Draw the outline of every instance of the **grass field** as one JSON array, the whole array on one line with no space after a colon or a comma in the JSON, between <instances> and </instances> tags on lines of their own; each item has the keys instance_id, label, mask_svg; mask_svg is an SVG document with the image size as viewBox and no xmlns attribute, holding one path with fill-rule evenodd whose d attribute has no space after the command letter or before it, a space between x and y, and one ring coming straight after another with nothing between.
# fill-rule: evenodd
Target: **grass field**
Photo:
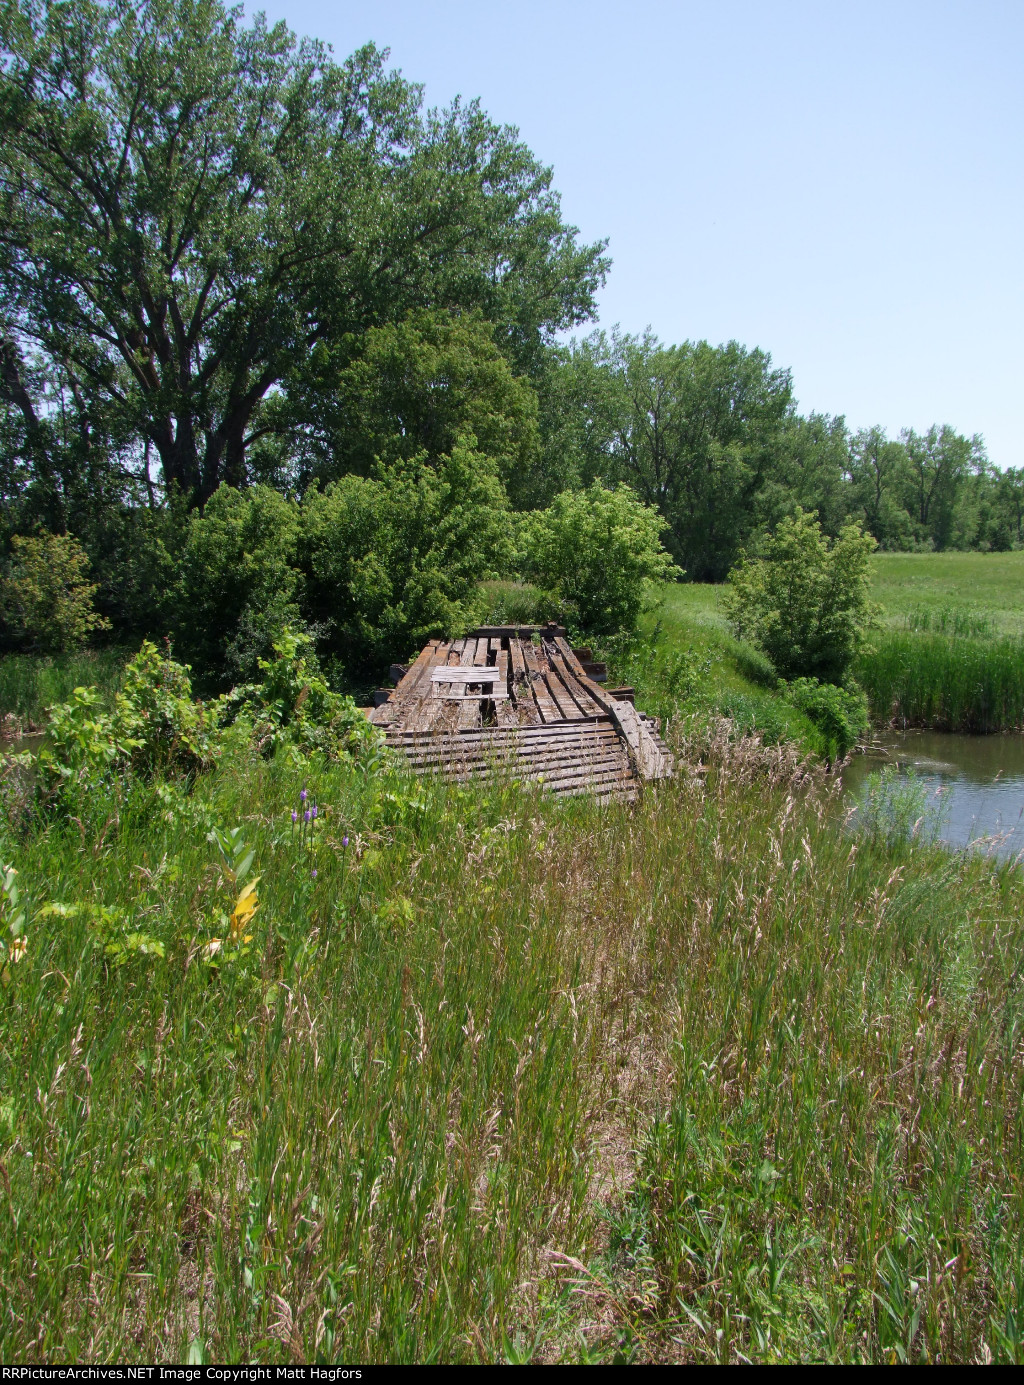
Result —
<instances>
[{"instance_id":1,"label":"grass field","mask_svg":"<svg viewBox=\"0 0 1024 1385\"><path fill-rule=\"evenodd\" d=\"M881 605L885 622L891 625L903 624L917 612L930 612L933 618L944 610L964 611L987 619L993 635L1024 635L1024 551L1005 553L875 554L872 560L872 598Z\"/></svg>"},{"instance_id":2,"label":"grass field","mask_svg":"<svg viewBox=\"0 0 1024 1385\"><path fill-rule=\"evenodd\" d=\"M1024 1010L1017 975L1024 938L1024 882L1008 867L845 835L825 776L807 778L792 755L693 731L678 779L634 809L552 803L512 787L467 793L379 773L234 759L193 785L130 783L84 799L68 820L2 842L28 906L28 951L6 967L0 998L1 1355L5 1361L465 1361L1016 1360L1024 1356L1022 1201ZM259 906L232 944L227 919L238 889L211 833L236 827L254 859ZM321 809L312 843L290 823L302 787Z\"/></svg>"}]
</instances>

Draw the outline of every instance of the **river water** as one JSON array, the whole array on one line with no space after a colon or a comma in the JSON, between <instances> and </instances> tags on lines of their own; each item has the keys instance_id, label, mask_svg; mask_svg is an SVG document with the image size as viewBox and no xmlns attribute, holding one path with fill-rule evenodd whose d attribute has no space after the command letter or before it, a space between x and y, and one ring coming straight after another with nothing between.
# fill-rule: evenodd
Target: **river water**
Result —
<instances>
[{"instance_id":1,"label":"river water","mask_svg":"<svg viewBox=\"0 0 1024 1385\"><path fill-rule=\"evenodd\" d=\"M952 846L992 850L1001 857L1014 857L1024 851L1024 735L969 736L923 731L908 731L903 733L879 734L870 753L855 756L842 775L846 801L863 803L871 776L891 764L901 780L910 781L911 775L925 792L923 830Z\"/></svg>"}]
</instances>

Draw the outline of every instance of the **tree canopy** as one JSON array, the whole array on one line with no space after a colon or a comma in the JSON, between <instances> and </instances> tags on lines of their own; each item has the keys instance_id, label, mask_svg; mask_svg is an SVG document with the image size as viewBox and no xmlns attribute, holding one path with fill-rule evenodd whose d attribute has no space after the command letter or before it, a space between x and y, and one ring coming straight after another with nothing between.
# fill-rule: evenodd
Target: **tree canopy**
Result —
<instances>
[{"instance_id":1,"label":"tree canopy","mask_svg":"<svg viewBox=\"0 0 1024 1385\"><path fill-rule=\"evenodd\" d=\"M17 405L39 471L53 470L54 428L32 392L32 357L72 395L83 451L112 442L155 451L165 485L202 504L220 484L245 482L247 449L275 423L262 407L271 391L290 391L318 344L400 319L412 307L482 308L514 357L528 362L548 334L586 319L606 266L599 245L583 246L562 220L549 175L508 127L495 126L475 104L424 113L420 88L385 68L386 55L370 45L338 64L318 41L297 40L282 22L270 28L261 14L249 27L216 0L78 0L41 6L20 0L3 10L0 86L0 277L4 298L3 384L8 400Z\"/></svg>"}]
</instances>

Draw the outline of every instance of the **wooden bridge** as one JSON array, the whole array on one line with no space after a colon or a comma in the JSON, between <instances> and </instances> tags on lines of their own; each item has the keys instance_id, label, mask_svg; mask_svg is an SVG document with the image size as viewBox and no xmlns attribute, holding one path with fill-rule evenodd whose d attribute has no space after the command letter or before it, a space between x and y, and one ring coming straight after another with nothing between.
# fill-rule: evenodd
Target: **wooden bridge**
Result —
<instances>
[{"instance_id":1,"label":"wooden bridge","mask_svg":"<svg viewBox=\"0 0 1024 1385\"><path fill-rule=\"evenodd\" d=\"M558 794L592 793L601 800L635 798L642 782L671 777L674 762L659 734L657 722L634 709L631 689L607 691L594 679L599 667L588 665L568 643L560 626L540 627L483 627L459 640L430 642L410 667L392 669L398 685L370 712L370 720L384 730L389 745L405 754L416 772L439 772L455 780L501 773L542 783L545 789Z\"/></svg>"}]
</instances>

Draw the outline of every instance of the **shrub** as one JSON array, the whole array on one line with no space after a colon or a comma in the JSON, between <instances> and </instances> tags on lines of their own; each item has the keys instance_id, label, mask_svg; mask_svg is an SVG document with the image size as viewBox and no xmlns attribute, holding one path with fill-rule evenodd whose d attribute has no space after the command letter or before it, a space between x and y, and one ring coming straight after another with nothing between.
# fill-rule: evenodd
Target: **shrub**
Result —
<instances>
[{"instance_id":1,"label":"shrub","mask_svg":"<svg viewBox=\"0 0 1024 1385\"><path fill-rule=\"evenodd\" d=\"M302 559L307 575L309 616L326 632L325 653L344 664L350 676L377 671L393 659L405 657L431 637L456 633L478 618L482 604L478 583L506 565L509 535L506 497L494 462L480 454L471 435L466 435L433 467L421 457L378 468L372 478L348 476L307 497L303 507Z\"/></svg>"},{"instance_id":2,"label":"shrub","mask_svg":"<svg viewBox=\"0 0 1024 1385\"><path fill-rule=\"evenodd\" d=\"M189 668L160 653L152 642L145 640L139 652L126 668L123 686L115 700L114 724L121 740L132 745L131 758L133 769L164 769L198 770L208 767L214 759L213 735L216 729L216 720L202 705L193 700Z\"/></svg>"},{"instance_id":3,"label":"shrub","mask_svg":"<svg viewBox=\"0 0 1024 1385\"><path fill-rule=\"evenodd\" d=\"M312 637L286 628L273 647L274 658L259 661L263 682L235 689L219 702L220 718L248 721L251 737L261 753L268 754L284 744L306 752L316 750L332 758L373 748L380 737L351 698L332 691L320 673L310 649Z\"/></svg>"},{"instance_id":4,"label":"shrub","mask_svg":"<svg viewBox=\"0 0 1024 1385\"><path fill-rule=\"evenodd\" d=\"M481 584L484 623L496 625L541 625L558 618L559 612L558 598L536 586L510 580L493 580Z\"/></svg>"},{"instance_id":5,"label":"shrub","mask_svg":"<svg viewBox=\"0 0 1024 1385\"><path fill-rule=\"evenodd\" d=\"M566 491L557 496L549 508L523 517L520 562L524 575L556 594L574 612L582 630L596 636L636 630L647 592L654 583L682 575L660 542L667 523L653 507L645 505L624 483L612 490L597 482L585 491Z\"/></svg>"},{"instance_id":6,"label":"shrub","mask_svg":"<svg viewBox=\"0 0 1024 1385\"><path fill-rule=\"evenodd\" d=\"M80 543L72 535L48 533L36 536L13 536L11 555L2 585L3 606L8 624L16 639L43 652L54 653L73 651L82 647L92 632L109 628L109 622L93 610L93 599L98 586L88 581L88 558Z\"/></svg>"},{"instance_id":7,"label":"shrub","mask_svg":"<svg viewBox=\"0 0 1024 1385\"><path fill-rule=\"evenodd\" d=\"M798 509L794 516L784 519L755 556L744 556L730 574L731 588L723 604L737 637L749 639L768 656L780 676L786 679L808 677L835 684L843 683L858 652L865 646L867 632L873 622L873 609L868 599L868 557L877 543L856 524L845 525L833 544L825 537L815 515Z\"/></svg>"},{"instance_id":8,"label":"shrub","mask_svg":"<svg viewBox=\"0 0 1024 1385\"><path fill-rule=\"evenodd\" d=\"M209 499L203 512L191 518L172 603L175 643L190 661L202 686L220 689L257 676L259 658L266 657L285 626L298 624L302 577L294 563L299 524L298 506L268 486L255 486L241 491L224 485Z\"/></svg>"},{"instance_id":9,"label":"shrub","mask_svg":"<svg viewBox=\"0 0 1024 1385\"><path fill-rule=\"evenodd\" d=\"M821 751L829 761L842 759L866 730L869 723L866 695L857 687L845 688L821 682L814 678L800 678L791 683L785 691L786 700L809 718L822 738Z\"/></svg>"}]
</instances>

